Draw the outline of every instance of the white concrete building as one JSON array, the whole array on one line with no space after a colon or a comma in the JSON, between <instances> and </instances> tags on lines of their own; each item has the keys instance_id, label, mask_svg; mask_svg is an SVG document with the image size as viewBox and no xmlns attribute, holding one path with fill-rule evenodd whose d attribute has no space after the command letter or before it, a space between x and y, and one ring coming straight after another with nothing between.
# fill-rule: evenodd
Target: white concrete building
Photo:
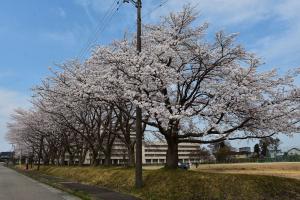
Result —
<instances>
[{"instance_id":1,"label":"white concrete building","mask_svg":"<svg viewBox=\"0 0 300 200\"><path fill-rule=\"evenodd\" d=\"M142 151L142 160L143 164L152 165L162 165L166 163L167 143L161 142L143 142ZM178 146L179 162L188 163L197 163L201 162L200 158L196 154L199 150L199 144L181 143ZM116 140L113 146L112 150L111 159L111 163L114 165L121 165L128 162L127 150L124 144ZM84 164L90 164L91 159L88 153L87 155ZM104 162L104 155L100 153L100 163L103 164Z\"/></svg>"},{"instance_id":2,"label":"white concrete building","mask_svg":"<svg viewBox=\"0 0 300 200\"><path fill-rule=\"evenodd\" d=\"M165 164L166 160L167 144L162 142L155 142L151 143L144 143L143 146L143 164ZM178 146L178 152L179 162L186 163L192 163L201 162L200 158L195 155L199 150L199 146L198 144L184 143L180 143Z\"/></svg>"}]
</instances>

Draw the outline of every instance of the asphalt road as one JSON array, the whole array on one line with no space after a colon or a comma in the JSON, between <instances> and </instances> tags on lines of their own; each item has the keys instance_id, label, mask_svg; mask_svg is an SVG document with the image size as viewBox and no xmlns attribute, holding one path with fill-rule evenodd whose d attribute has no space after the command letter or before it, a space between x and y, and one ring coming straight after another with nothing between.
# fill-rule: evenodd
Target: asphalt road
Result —
<instances>
[{"instance_id":1,"label":"asphalt road","mask_svg":"<svg viewBox=\"0 0 300 200\"><path fill-rule=\"evenodd\" d=\"M40 183L14 171L5 167L0 164L0 200L79 200L79 199L59 190L53 188L44 184Z\"/></svg>"}]
</instances>

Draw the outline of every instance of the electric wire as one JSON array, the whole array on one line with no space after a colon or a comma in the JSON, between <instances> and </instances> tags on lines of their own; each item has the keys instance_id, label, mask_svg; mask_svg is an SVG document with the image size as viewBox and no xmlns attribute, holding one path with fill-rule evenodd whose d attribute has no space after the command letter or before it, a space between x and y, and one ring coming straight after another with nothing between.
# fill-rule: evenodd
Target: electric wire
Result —
<instances>
[{"instance_id":1,"label":"electric wire","mask_svg":"<svg viewBox=\"0 0 300 200\"><path fill-rule=\"evenodd\" d=\"M114 2L112 3L107 11L102 18L102 19L95 29L95 30L91 35L88 40L86 45L83 47L79 53L78 59L81 60L85 58L85 57L91 49L92 47L98 39L98 38L104 31L107 27L110 22L121 6L124 2L120 2L120 0L114 0ZM162 0L158 5L153 8L148 12L146 14L142 15L143 18L148 16L158 9L164 6L169 0ZM133 25L128 28L129 32L130 31L133 29L134 25Z\"/></svg>"},{"instance_id":2,"label":"electric wire","mask_svg":"<svg viewBox=\"0 0 300 200\"><path fill-rule=\"evenodd\" d=\"M109 8L100 21L93 32L88 39L86 44L81 50L79 53L78 59L80 60L84 58L89 51L91 47L97 39L103 32L106 28L108 24L119 9L121 5L120 0L114 0L114 1L110 6Z\"/></svg>"},{"instance_id":3,"label":"electric wire","mask_svg":"<svg viewBox=\"0 0 300 200\"><path fill-rule=\"evenodd\" d=\"M161 2L145 14L141 16L143 17L141 18L144 18L150 15L155 11L160 8L164 6L169 0L161 0L163 1L159 1ZM132 30L136 24L134 24L132 25L127 28L127 31L130 31L128 32L132 31Z\"/></svg>"},{"instance_id":4,"label":"electric wire","mask_svg":"<svg viewBox=\"0 0 300 200\"><path fill-rule=\"evenodd\" d=\"M95 29L94 29L93 33L91 33L88 39L86 44L81 50L79 54L79 58L81 58L86 50L88 48L89 48L91 42L95 36L99 31L100 30L101 30L105 21L108 15L109 17L110 13L112 13L113 10L116 2L116 0L114 0L114 2L112 3L107 11L99 22Z\"/></svg>"}]
</instances>

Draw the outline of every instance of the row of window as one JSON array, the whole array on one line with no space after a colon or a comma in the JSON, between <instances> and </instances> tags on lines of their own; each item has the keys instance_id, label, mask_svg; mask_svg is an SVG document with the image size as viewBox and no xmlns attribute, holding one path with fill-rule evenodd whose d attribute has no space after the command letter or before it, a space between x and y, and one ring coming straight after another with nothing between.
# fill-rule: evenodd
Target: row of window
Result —
<instances>
[{"instance_id":1,"label":"row of window","mask_svg":"<svg viewBox=\"0 0 300 200\"><path fill-rule=\"evenodd\" d=\"M145 152L165 152L168 150L166 149L145 149ZM190 153L194 152L198 152L200 150L194 149L186 150L178 149L178 152L192 152Z\"/></svg>"},{"instance_id":2,"label":"row of window","mask_svg":"<svg viewBox=\"0 0 300 200\"><path fill-rule=\"evenodd\" d=\"M146 159L146 164L155 163L165 163L165 159Z\"/></svg>"},{"instance_id":3,"label":"row of window","mask_svg":"<svg viewBox=\"0 0 300 200\"><path fill-rule=\"evenodd\" d=\"M157 145L153 144L155 145L145 145L145 148L166 148L169 146L165 145ZM192 149L190 148L194 149L199 147L197 146L184 145L180 145L177 147L181 148L185 148Z\"/></svg>"},{"instance_id":4,"label":"row of window","mask_svg":"<svg viewBox=\"0 0 300 200\"><path fill-rule=\"evenodd\" d=\"M165 163L165 159L146 159L146 164L152 164ZM190 163L200 162L200 160L198 159L179 159L179 162L189 162L187 163L192 162Z\"/></svg>"},{"instance_id":5,"label":"row of window","mask_svg":"<svg viewBox=\"0 0 300 200\"><path fill-rule=\"evenodd\" d=\"M146 157L159 157L166 156L166 153L162 154L150 154L146 153L145 156ZM179 156L184 156L193 157L197 157L190 154L191 153L183 154L179 152Z\"/></svg>"}]
</instances>

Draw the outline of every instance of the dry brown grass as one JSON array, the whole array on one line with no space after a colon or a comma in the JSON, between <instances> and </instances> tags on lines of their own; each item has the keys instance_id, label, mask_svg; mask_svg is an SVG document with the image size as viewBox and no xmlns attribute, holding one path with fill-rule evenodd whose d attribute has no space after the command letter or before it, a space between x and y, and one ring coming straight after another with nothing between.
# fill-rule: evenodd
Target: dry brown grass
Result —
<instances>
[{"instance_id":1,"label":"dry brown grass","mask_svg":"<svg viewBox=\"0 0 300 200\"><path fill-rule=\"evenodd\" d=\"M247 174L266 175L277 176L300 179L300 162L278 162L276 163L245 163L223 164L207 164L199 165L199 167L193 170L199 171L208 172L220 173L241 174Z\"/></svg>"}]
</instances>

